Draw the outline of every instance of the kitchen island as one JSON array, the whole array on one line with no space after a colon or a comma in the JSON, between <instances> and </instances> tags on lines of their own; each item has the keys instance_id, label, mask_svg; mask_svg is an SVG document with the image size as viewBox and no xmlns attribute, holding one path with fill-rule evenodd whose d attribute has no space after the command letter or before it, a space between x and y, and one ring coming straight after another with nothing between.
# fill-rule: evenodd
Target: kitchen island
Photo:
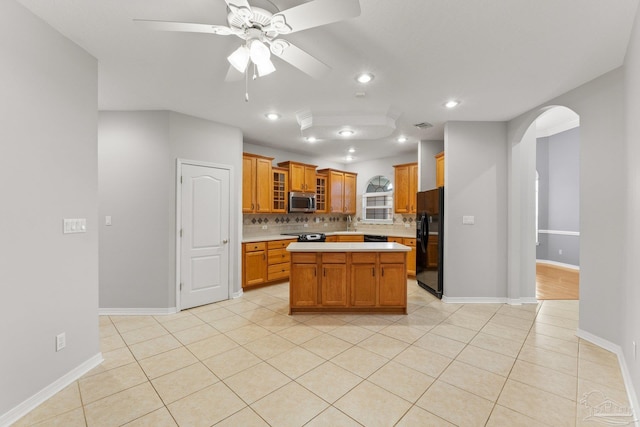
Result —
<instances>
[{"instance_id":1,"label":"kitchen island","mask_svg":"<svg viewBox=\"0 0 640 427\"><path fill-rule=\"evenodd\" d=\"M291 252L290 263L290 313L303 312L342 312L407 313L407 254L412 248L401 244L390 242L350 242L348 243L290 243L286 251Z\"/></svg>"}]
</instances>

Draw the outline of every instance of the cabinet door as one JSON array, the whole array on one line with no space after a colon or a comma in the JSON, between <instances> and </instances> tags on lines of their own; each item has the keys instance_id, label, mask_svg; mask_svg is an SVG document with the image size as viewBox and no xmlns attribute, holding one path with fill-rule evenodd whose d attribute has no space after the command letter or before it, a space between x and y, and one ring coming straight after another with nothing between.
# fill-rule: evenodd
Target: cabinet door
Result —
<instances>
[{"instance_id":1,"label":"cabinet door","mask_svg":"<svg viewBox=\"0 0 640 427\"><path fill-rule=\"evenodd\" d=\"M309 166L305 166L304 171L304 191L311 192L315 192L316 176L316 168Z\"/></svg>"},{"instance_id":2,"label":"cabinet door","mask_svg":"<svg viewBox=\"0 0 640 427\"><path fill-rule=\"evenodd\" d=\"M394 199L395 205L395 213L409 213L410 206L409 203L409 168L406 166L395 167Z\"/></svg>"},{"instance_id":3,"label":"cabinet door","mask_svg":"<svg viewBox=\"0 0 640 427\"><path fill-rule=\"evenodd\" d=\"M416 213L417 209L417 200L416 195L417 197L418 181L418 164L414 164L409 166L409 192L408 196L409 206L409 213Z\"/></svg>"},{"instance_id":4,"label":"cabinet door","mask_svg":"<svg viewBox=\"0 0 640 427\"><path fill-rule=\"evenodd\" d=\"M407 266L407 272L408 276L415 277L416 273L416 239L412 238L404 238L402 243L406 246L411 247L411 251L407 253L407 260L406 258Z\"/></svg>"},{"instance_id":5,"label":"cabinet door","mask_svg":"<svg viewBox=\"0 0 640 427\"><path fill-rule=\"evenodd\" d=\"M327 212L327 189L326 191L327 183L327 177L323 175L318 174L316 177L316 213L323 213Z\"/></svg>"},{"instance_id":6,"label":"cabinet door","mask_svg":"<svg viewBox=\"0 0 640 427\"><path fill-rule=\"evenodd\" d=\"M305 167L302 165L292 163L290 166L290 191L299 191L297 192L305 191Z\"/></svg>"},{"instance_id":7,"label":"cabinet door","mask_svg":"<svg viewBox=\"0 0 640 427\"><path fill-rule=\"evenodd\" d=\"M245 278L244 286L251 286L264 283L267 279L267 265L266 250L258 250L260 251L246 252L244 258Z\"/></svg>"},{"instance_id":8,"label":"cabinet door","mask_svg":"<svg viewBox=\"0 0 640 427\"><path fill-rule=\"evenodd\" d=\"M407 286L406 271L406 264L380 264L379 291L379 306L402 306L406 304L406 290Z\"/></svg>"},{"instance_id":9,"label":"cabinet door","mask_svg":"<svg viewBox=\"0 0 640 427\"><path fill-rule=\"evenodd\" d=\"M347 269L346 264L322 264L321 290L322 306L345 307L347 306Z\"/></svg>"},{"instance_id":10,"label":"cabinet door","mask_svg":"<svg viewBox=\"0 0 640 427\"><path fill-rule=\"evenodd\" d=\"M435 156L436 162L436 187L443 187L444 185L444 152L441 152Z\"/></svg>"},{"instance_id":11,"label":"cabinet door","mask_svg":"<svg viewBox=\"0 0 640 427\"><path fill-rule=\"evenodd\" d=\"M288 199L287 195L288 177L288 171L281 169L277 169L273 168L273 182L272 205L272 212L285 213L287 212L287 205Z\"/></svg>"},{"instance_id":12,"label":"cabinet door","mask_svg":"<svg viewBox=\"0 0 640 427\"><path fill-rule=\"evenodd\" d=\"M329 175L330 195L329 193L330 212L335 213L343 213L344 207L343 201L344 177L343 172L331 171Z\"/></svg>"},{"instance_id":13,"label":"cabinet door","mask_svg":"<svg viewBox=\"0 0 640 427\"><path fill-rule=\"evenodd\" d=\"M351 305L358 307L372 307L376 305L376 264L351 264Z\"/></svg>"},{"instance_id":14,"label":"cabinet door","mask_svg":"<svg viewBox=\"0 0 640 427\"><path fill-rule=\"evenodd\" d=\"M256 198L255 196L256 203L255 212L266 213L271 211L272 191L272 168L271 161L266 159L258 158L256 160Z\"/></svg>"},{"instance_id":15,"label":"cabinet door","mask_svg":"<svg viewBox=\"0 0 640 427\"><path fill-rule=\"evenodd\" d=\"M255 167L256 167L255 158L243 156L243 168L242 172L243 176L242 191L242 213L253 213L255 206L254 198L255 192L255 176L256 172Z\"/></svg>"},{"instance_id":16,"label":"cabinet door","mask_svg":"<svg viewBox=\"0 0 640 427\"><path fill-rule=\"evenodd\" d=\"M356 175L344 173L344 178L344 213L349 214L356 214Z\"/></svg>"},{"instance_id":17,"label":"cabinet door","mask_svg":"<svg viewBox=\"0 0 640 427\"><path fill-rule=\"evenodd\" d=\"M290 305L293 307L312 307L318 305L318 289L317 264L306 264L292 263L290 273Z\"/></svg>"}]
</instances>

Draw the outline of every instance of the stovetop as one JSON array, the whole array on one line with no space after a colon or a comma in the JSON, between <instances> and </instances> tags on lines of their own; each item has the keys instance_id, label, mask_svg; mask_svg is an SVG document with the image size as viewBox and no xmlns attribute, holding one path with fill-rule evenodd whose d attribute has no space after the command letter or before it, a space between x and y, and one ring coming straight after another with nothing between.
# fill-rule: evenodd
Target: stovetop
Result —
<instances>
[{"instance_id":1,"label":"stovetop","mask_svg":"<svg viewBox=\"0 0 640 427\"><path fill-rule=\"evenodd\" d=\"M326 237L325 233L303 232L299 232L297 233L282 233L282 235L286 235L297 236L299 242L318 242L325 241Z\"/></svg>"}]
</instances>

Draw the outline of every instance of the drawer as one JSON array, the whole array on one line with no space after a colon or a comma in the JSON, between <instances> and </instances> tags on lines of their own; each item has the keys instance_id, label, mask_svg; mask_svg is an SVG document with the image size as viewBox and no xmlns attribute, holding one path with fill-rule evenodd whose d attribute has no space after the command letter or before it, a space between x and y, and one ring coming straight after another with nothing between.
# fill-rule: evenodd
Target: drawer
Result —
<instances>
[{"instance_id":1,"label":"drawer","mask_svg":"<svg viewBox=\"0 0 640 427\"><path fill-rule=\"evenodd\" d=\"M403 242L403 238L401 237L389 236L388 238L388 242L400 243L401 245Z\"/></svg>"},{"instance_id":2,"label":"drawer","mask_svg":"<svg viewBox=\"0 0 640 427\"><path fill-rule=\"evenodd\" d=\"M322 263L346 263L346 253L322 253L321 255Z\"/></svg>"},{"instance_id":3,"label":"drawer","mask_svg":"<svg viewBox=\"0 0 640 427\"><path fill-rule=\"evenodd\" d=\"M416 246L416 239L414 238L404 238L402 243L407 246L414 247ZM400 243L399 241L398 243Z\"/></svg>"},{"instance_id":4,"label":"drawer","mask_svg":"<svg viewBox=\"0 0 640 427\"><path fill-rule=\"evenodd\" d=\"M264 242L255 242L251 243L245 243L245 252L252 252L257 251L266 250L266 243Z\"/></svg>"},{"instance_id":5,"label":"drawer","mask_svg":"<svg viewBox=\"0 0 640 427\"><path fill-rule=\"evenodd\" d=\"M317 261L316 254L314 251L313 253L295 252L296 253L291 253L291 262L296 263L311 264L315 264Z\"/></svg>"},{"instance_id":6,"label":"drawer","mask_svg":"<svg viewBox=\"0 0 640 427\"><path fill-rule=\"evenodd\" d=\"M352 253L351 255L351 259L352 263L358 263L375 264L377 255L376 253L366 252L362 253Z\"/></svg>"},{"instance_id":7,"label":"drawer","mask_svg":"<svg viewBox=\"0 0 640 427\"><path fill-rule=\"evenodd\" d=\"M291 239L289 240L281 240L271 241L267 242L267 245L268 249L286 249L287 246L291 243L296 241L295 239Z\"/></svg>"},{"instance_id":8,"label":"drawer","mask_svg":"<svg viewBox=\"0 0 640 427\"><path fill-rule=\"evenodd\" d=\"M268 265L286 262L287 264L290 260L290 255L292 254L285 249L268 249Z\"/></svg>"},{"instance_id":9,"label":"drawer","mask_svg":"<svg viewBox=\"0 0 640 427\"><path fill-rule=\"evenodd\" d=\"M405 253L403 252L390 252L388 253L380 253L380 263L401 263L405 262Z\"/></svg>"},{"instance_id":10,"label":"drawer","mask_svg":"<svg viewBox=\"0 0 640 427\"><path fill-rule=\"evenodd\" d=\"M284 279L289 277L290 269L290 264L288 262L284 263L270 265L268 267L268 281L271 281L280 279Z\"/></svg>"},{"instance_id":11,"label":"drawer","mask_svg":"<svg viewBox=\"0 0 640 427\"><path fill-rule=\"evenodd\" d=\"M338 235L338 242L363 242L364 240L364 236L362 235L351 235L353 236L347 235Z\"/></svg>"}]
</instances>

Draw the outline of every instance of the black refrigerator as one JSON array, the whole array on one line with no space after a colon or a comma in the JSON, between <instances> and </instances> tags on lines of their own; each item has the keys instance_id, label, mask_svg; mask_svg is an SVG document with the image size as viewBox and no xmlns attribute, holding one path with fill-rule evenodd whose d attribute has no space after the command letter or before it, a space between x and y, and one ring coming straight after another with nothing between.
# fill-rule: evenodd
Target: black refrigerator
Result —
<instances>
[{"instance_id":1,"label":"black refrigerator","mask_svg":"<svg viewBox=\"0 0 640 427\"><path fill-rule=\"evenodd\" d=\"M443 292L443 236L444 226L443 222L444 206L444 187L417 193L417 216L416 220L417 228L416 255L416 279L419 286L441 299Z\"/></svg>"}]
</instances>

